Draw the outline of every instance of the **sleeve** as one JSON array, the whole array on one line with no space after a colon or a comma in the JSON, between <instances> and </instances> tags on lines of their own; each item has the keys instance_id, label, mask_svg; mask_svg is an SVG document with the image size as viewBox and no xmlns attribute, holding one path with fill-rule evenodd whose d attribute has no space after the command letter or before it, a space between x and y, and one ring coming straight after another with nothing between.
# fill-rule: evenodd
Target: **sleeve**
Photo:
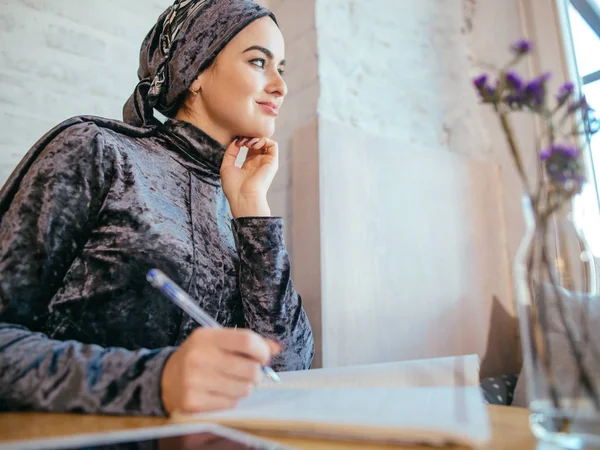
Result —
<instances>
[{"instance_id":1,"label":"sleeve","mask_svg":"<svg viewBox=\"0 0 600 450\"><path fill-rule=\"evenodd\" d=\"M27 409L63 412L71 411L95 413L164 414L160 391L160 379L164 362L174 349L142 350L135 352L117 348L106 348L69 341L52 340L40 333L50 300L61 286L63 278L85 243L117 170L115 151L106 146L100 129L94 123L82 123L67 128L45 146L25 174L0 223L0 404L3 409Z\"/></svg>"},{"instance_id":2,"label":"sleeve","mask_svg":"<svg viewBox=\"0 0 600 450\"><path fill-rule=\"evenodd\" d=\"M278 371L291 370L301 370L310 368L314 352L314 343L311 326L302 305L302 299L295 290L291 277L291 270L288 253L285 247L283 235L283 222L282 218L262 217L241 217L233 220L234 235L240 260L239 277L239 285L242 301L246 326L265 337L280 341L285 347L282 353L275 357L272 363L273 368Z\"/></svg>"},{"instance_id":3,"label":"sleeve","mask_svg":"<svg viewBox=\"0 0 600 450\"><path fill-rule=\"evenodd\" d=\"M103 348L99 346L71 341L60 341L49 339L44 335L13 324L0 323L0 410L39 410L55 412L69 412L142 415L166 415L161 401L160 380L163 366L175 348L130 351L119 348Z\"/></svg>"}]
</instances>

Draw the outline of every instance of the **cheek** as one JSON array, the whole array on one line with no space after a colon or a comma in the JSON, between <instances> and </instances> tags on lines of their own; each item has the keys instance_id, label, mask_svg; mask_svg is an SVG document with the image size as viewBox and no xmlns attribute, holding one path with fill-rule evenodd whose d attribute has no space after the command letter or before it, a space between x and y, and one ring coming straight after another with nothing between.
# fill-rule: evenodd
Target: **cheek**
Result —
<instances>
[{"instance_id":1,"label":"cheek","mask_svg":"<svg viewBox=\"0 0 600 450\"><path fill-rule=\"evenodd\" d=\"M246 109L252 106L256 100L260 98L261 86L260 74L258 75L251 70L236 74L236 76L227 76L222 79L220 85L220 97L226 100L226 104L232 106L234 105L238 108Z\"/></svg>"},{"instance_id":2,"label":"cheek","mask_svg":"<svg viewBox=\"0 0 600 450\"><path fill-rule=\"evenodd\" d=\"M240 75L231 80L231 84L234 85L239 95L248 98L258 99L265 86L265 75L260 71L250 68L239 72Z\"/></svg>"}]
</instances>

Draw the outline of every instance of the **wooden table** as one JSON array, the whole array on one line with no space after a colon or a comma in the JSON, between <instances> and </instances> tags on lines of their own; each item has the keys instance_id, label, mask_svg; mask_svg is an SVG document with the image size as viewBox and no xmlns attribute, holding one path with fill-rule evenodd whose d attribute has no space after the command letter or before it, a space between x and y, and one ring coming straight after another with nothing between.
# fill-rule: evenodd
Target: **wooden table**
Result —
<instances>
[{"instance_id":1,"label":"wooden table","mask_svg":"<svg viewBox=\"0 0 600 450\"><path fill-rule=\"evenodd\" d=\"M0 413L0 443L10 441L37 438L55 437L80 433L92 433L112 431L170 424L169 420L162 418L102 416L66 414L32 413ZM528 410L519 408L500 406L489 406L489 410L492 427L492 439L486 449L491 450L524 450L535 449L536 442L528 427ZM393 447L389 446L281 437L262 433L251 433L300 449L340 450L345 449L377 450L389 448L410 448L414 449L422 447Z\"/></svg>"}]
</instances>

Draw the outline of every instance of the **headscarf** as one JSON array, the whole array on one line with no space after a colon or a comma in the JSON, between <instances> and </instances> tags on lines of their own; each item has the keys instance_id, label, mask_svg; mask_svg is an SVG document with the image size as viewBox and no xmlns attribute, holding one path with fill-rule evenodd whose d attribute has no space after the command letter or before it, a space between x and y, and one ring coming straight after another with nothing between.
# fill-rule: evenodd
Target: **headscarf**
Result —
<instances>
[{"instance_id":1,"label":"headscarf","mask_svg":"<svg viewBox=\"0 0 600 450\"><path fill-rule=\"evenodd\" d=\"M174 117L188 89L201 72L208 68L227 43L252 22L268 15L277 23L272 12L250 0L176 0L173 5L163 12L142 43L138 73L139 82L123 109L123 118L126 123L139 127L149 127L160 124L153 114L154 107L167 117Z\"/></svg>"}]
</instances>

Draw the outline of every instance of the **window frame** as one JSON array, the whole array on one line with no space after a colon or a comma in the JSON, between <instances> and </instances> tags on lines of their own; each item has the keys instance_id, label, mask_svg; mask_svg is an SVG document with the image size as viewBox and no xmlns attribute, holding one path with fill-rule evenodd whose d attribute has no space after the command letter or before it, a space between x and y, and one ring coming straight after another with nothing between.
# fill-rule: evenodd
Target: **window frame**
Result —
<instances>
[{"instance_id":1,"label":"window frame","mask_svg":"<svg viewBox=\"0 0 600 450\"><path fill-rule=\"evenodd\" d=\"M534 42L536 50L532 56L530 64L531 73L541 73L549 70L553 75L550 85L551 90L555 92L561 84L567 81L572 81L575 85L576 94L581 95L584 83L579 74L573 41L571 37L569 13L569 4L577 3L594 25L593 30L600 36L600 9L590 0L519 0L522 20L522 28L526 31L527 37ZM588 179L592 187L595 201L585 205L586 209L592 210L594 217L600 218L600 173L596 173L593 161L589 137L585 136L579 141L583 151L585 167ZM600 247L593 248L595 259L600 262ZM577 211L573 212L577 224L578 216ZM585 233L588 229L581 223L582 228ZM600 236L594 240L600 242ZM593 81L585 80L587 84Z\"/></svg>"}]
</instances>

